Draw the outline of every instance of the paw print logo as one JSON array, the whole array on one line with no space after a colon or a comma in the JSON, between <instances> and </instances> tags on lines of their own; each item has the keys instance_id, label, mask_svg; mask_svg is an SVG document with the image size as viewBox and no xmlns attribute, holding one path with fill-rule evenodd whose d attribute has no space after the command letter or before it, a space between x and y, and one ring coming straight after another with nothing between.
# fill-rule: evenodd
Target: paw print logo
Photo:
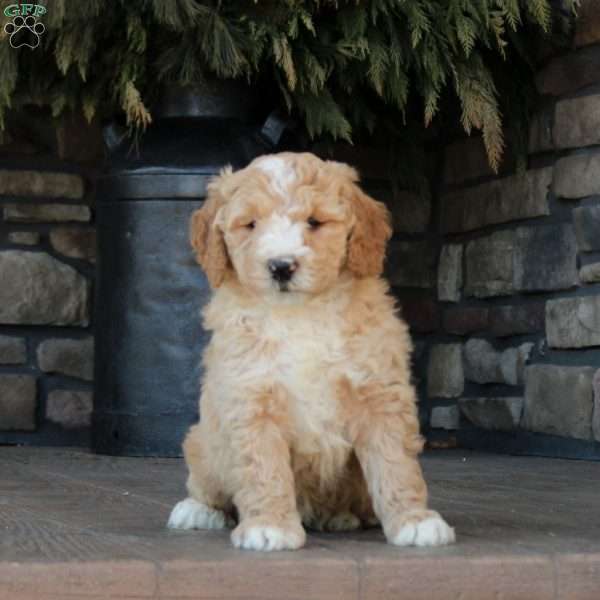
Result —
<instances>
[{"instance_id":1,"label":"paw print logo","mask_svg":"<svg viewBox=\"0 0 600 600\"><path fill-rule=\"evenodd\" d=\"M20 16L15 16L12 22L5 23L4 32L9 35L10 45L14 48L18 48L22 46L26 46L33 50L40 44L40 36L45 32L45 26L33 16L31 15L24 17Z\"/></svg>"}]
</instances>

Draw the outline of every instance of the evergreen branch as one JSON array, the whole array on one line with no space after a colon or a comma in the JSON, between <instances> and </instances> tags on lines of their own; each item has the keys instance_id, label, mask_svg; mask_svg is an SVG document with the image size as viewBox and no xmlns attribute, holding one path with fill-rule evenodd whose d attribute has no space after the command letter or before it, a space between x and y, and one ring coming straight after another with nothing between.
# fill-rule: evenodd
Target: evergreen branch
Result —
<instances>
[{"instance_id":1,"label":"evergreen branch","mask_svg":"<svg viewBox=\"0 0 600 600\"><path fill-rule=\"evenodd\" d=\"M309 135L346 139L375 131L385 139L401 136L401 132L423 124L434 127L449 117L457 122L448 94L455 94L460 104L460 123L466 131L481 130L491 165L497 169L504 145L502 119L526 119L525 110L518 110L506 99L515 98L514 89L524 90L519 101L530 109L532 46L538 40L554 41L564 30L563 23L575 12L579 0L562 0L562 8L549 0L271 0L241 3L237 0L114 0L108 10L104 0L37 0L45 6L43 45L36 53L10 47L3 31L0 35L0 131L7 109L19 109L29 103L45 103L56 116L68 110L81 109L88 120L97 115L123 114L130 128L142 130L152 122L149 107L158 83L195 85L201 90L209 78L245 78L279 91L278 97L268 99L301 117Z\"/></svg>"}]
</instances>

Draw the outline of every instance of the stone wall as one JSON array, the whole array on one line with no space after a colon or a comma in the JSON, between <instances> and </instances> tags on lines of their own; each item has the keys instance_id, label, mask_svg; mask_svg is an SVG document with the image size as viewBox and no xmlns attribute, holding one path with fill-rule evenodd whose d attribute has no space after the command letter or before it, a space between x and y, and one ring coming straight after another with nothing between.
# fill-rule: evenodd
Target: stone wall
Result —
<instances>
[{"instance_id":1,"label":"stone wall","mask_svg":"<svg viewBox=\"0 0 600 600\"><path fill-rule=\"evenodd\" d=\"M539 72L536 82L545 102L532 124L527 171L517 173L509 166L500 177L488 171L480 138L457 141L445 149L444 172L437 208L438 223L433 225L441 238L437 264L437 298L430 333L426 338L427 355L425 395L428 399L430 436L435 440L457 438L461 445L546 453L551 446L566 455L600 457L600 209L600 3L586 3L571 52L550 59Z\"/></svg>"},{"instance_id":2,"label":"stone wall","mask_svg":"<svg viewBox=\"0 0 600 600\"><path fill-rule=\"evenodd\" d=\"M93 397L93 344L92 303L95 254L95 233L93 223L93 179L100 150L98 129L87 127L79 121L65 120L57 125L45 118L42 125L34 128L46 135L31 137L19 127L21 136L0 146L0 443L88 444Z\"/></svg>"},{"instance_id":3,"label":"stone wall","mask_svg":"<svg viewBox=\"0 0 600 600\"><path fill-rule=\"evenodd\" d=\"M600 457L600 9L595 1L583 5L572 51L548 60L536 80L544 102L532 125L527 170L516 173L514 159L508 155L498 176L490 171L480 138L461 139L433 152L432 196L425 198L392 188L386 152L340 145L332 156L357 166L369 193L390 205L395 233L389 247L386 272L414 336L414 369L424 430L432 445L461 445L503 450ZM88 444L92 402L93 370L93 335L92 308L94 264L93 181L100 154L99 131L71 118L54 127L28 117L41 142L26 135L0 147L0 444L14 442Z\"/></svg>"}]
</instances>

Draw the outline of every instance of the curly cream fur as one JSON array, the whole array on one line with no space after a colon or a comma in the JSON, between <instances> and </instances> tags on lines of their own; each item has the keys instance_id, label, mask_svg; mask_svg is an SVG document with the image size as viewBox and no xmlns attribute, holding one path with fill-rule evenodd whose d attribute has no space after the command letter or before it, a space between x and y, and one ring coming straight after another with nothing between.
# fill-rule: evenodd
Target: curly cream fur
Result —
<instances>
[{"instance_id":1,"label":"curly cream fur","mask_svg":"<svg viewBox=\"0 0 600 600\"><path fill-rule=\"evenodd\" d=\"M237 510L239 521L231 540L238 547L266 550L300 547L306 538L301 524L317 529L349 529L381 523L389 542L400 544L436 544L453 542L453 532L437 514L427 509L427 489L416 457L422 447L410 370L411 343L406 324L398 317L386 282L380 278L390 228L385 208L358 188L356 171L345 165L320 160L312 155L290 153L257 159L239 172L226 171L212 183L207 203L192 219L192 241L215 292L203 313L205 328L213 333L204 355L205 377L201 388L201 422L190 430L183 448L189 469L188 491L194 502L179 503L170 520L171 527L217 527ZM279 247L298 267L286 291L275 285L265 263ZM310 226L309 219L318 221L321 226Z\"/></svg>"}]
</instances>

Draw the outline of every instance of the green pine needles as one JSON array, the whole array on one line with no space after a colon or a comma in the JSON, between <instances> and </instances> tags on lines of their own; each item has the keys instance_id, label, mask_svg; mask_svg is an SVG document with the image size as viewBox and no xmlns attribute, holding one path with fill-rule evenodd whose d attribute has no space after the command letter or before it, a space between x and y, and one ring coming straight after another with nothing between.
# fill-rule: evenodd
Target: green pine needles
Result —
<instances>
[{"instance_id":1,"label":"green pine needles","mask_svg":"<svg viewBox=\"0 0 600 600\"><path fill-rule=\"evenodd\" d=\"M405 126L415 121L427 126L440 120L445 111L468 132L481 129L491 166L497 168L503 152L503 112L510 112L510 103L502 104L531 87L534 44L545 38L550 40L560 21L568 22L578 0L564 0L559 4L548 0L218 0L204 2L196 0L39 0L48 10L41 19L46 29L36 49L10 47L5 32L0 33L0 128L7 110L29 104L48 104L54 115L81 109L87 118L111 116L122 111L132 128L143 129L153 120L148 107L160 82L199 84L209 73L220 78L240 78L279 90L279 103L301 118L310 136L328 136L349 141L365 132L381 131L383 135L400 134Z\"/></svg>"}]
</instances>

